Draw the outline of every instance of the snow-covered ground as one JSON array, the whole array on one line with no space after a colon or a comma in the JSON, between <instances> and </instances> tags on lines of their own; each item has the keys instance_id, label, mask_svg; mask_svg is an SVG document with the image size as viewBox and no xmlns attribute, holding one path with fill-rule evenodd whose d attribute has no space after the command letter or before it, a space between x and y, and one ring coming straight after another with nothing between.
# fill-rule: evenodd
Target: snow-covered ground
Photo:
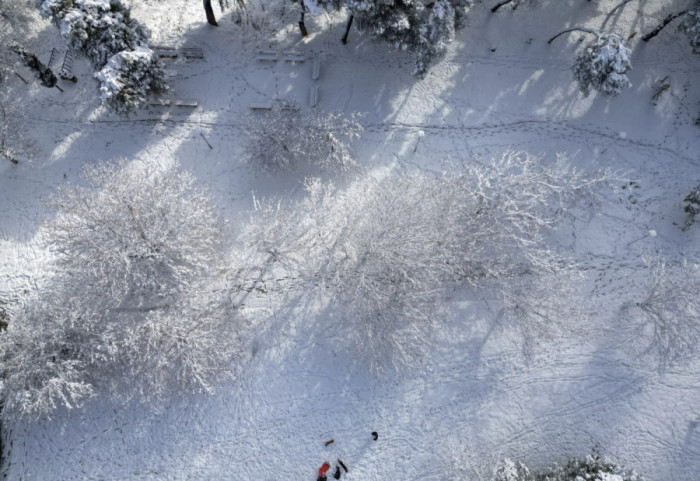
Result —
<instances>
[{"instance_id":1,"label":"snow-covered ground","mask_svg":"<svg viewBox=\"0 0 700 481\"><path fill-rule=\"evenodd\" d=\"M223 16L218 29L205 24L200 2L177 1L133 3L134 15L152 30L153 44L202 48L205 58L167 63L172 100L197 101L197 107L154 107L122 119L103 112L87 63L76 61L77 84L61 83L66 92L27 87L20 118L37 154L32 162L0 165L0 297L13 300L40 281L45 250L38 227L47 215L41 201L62 183L75 181L82 165L122 157L162 164L176 159L209 188L235 229L247 218L255 194L294 197L302 191L302 173L264 174L249 168L242 156L245 122L253 106L277 98L293 99L307 109L312 88L318 87L318 108L362 113L365 134L354 146L364 168L437 174L511 149L528 151L550 160L563 153L574 167L591 172L610 167L620 179L601 204L575 219L573 231L562 235L584 270L582 304L595 314L587 327L536 347L528 358L523 355L516 332L503 328L488 299L461 292L435 310L447 325L425 369L405 377L374 377L339 344L320 315L308 306L292 305L260 295L246 301L246 313L263 326L254 353L235 383L211 397L182 397L154 413L138 405L119 406L98 400L77 411L57 413L52 421L10 423L8 479L265 479L312 480L323 461L341 458L349 467L348 480L394 479L445 480L447 460L457 445L465 447L475 467L505 456L539 467L589 453L593 447L644 474L648 481L700 480L700 359L661 373L639 341L638 325L620 310L624 302L642 299L649 279L642 256L658 254L666 259L700 258L699 226L682 231L682 199L700 183L700 128L694 124L700 113L700 60L672 26L647 44L637 40L672 11L668 0L632 1L608 17L619 1L540 0L490 13L491 2L477 4L447 55L421 80L412 76L413 59L352 30L347 46L340 44L345 17L324 15L306 20L311 35L302 40L298 32L296 7L288 2L251 2L241 24L234 23L235 13ZM631 86L615 98L580 95L570 70L581 35L573 33L547 46L547 38L570 26L602 28L633 39ZM256 59L259 50L302 51L305 62L264 62ZM36 22L45 57L62 42L53 26ZM654 84L668 75L670 87L653 106ZM311 78L315 58L320 58L320 78Z\"/></svg>"}]
</instances>

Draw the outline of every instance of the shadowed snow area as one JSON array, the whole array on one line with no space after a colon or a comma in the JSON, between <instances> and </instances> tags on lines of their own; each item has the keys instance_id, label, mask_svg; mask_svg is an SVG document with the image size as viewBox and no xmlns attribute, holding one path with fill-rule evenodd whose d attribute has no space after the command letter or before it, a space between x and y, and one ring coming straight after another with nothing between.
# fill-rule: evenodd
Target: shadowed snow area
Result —
<instances>
[{"instance_id":1,"label":"shadowed snow area","mask_svg":"<svg viewBox=\"0 0 700 481\"><path fill-rule=\"evenodd\" d=\"M437 176L512 150L529 152L550 163L563 154L573 168L592 173L609 167L616 178L598 206L578 207L555 239L580 265L582 288L574 301L592 313L586 325L567 318L568 334L536 343L524 354L520 335L502 318L499 306L487 293L457 288L432 314L444 320L431 356L420 371L376 377L343 346L333 328L334 306L272 297L262 289L251 291L241 303L257 337L237 379L212 395L174 397L154 412L139 404L117 405L99 398L78 409L57 411L52 420L7 422L7 480L146 479L314 480L322 463L342 459L350 471L340 479L364 481L381 479L448 480L449 455L457 445L469 446L476 469L505 456L538 468L588 454L595 448L653 481L698 479L700 464L700 359L694 358L661 372L653 355L645 353L638 324L622 306L645 299L649 278L643 255L671 260L700 258L700 225L684 229L683 197L700 184L700 59L673 25L647 44L638 40L674 9L666 0L633 1L607 15L620 1L538 0L489 12L495 1L477 3L443 59L435 63L424 78L412 77L413 57L393 50L353 27L347 46L341 43L346 17L339 13L307 17L308 38L300 37L297 5L288 1L251 0L237 23L237 12L222 12L218 29L206 24L200 2L176 0L165 2L133 2L132 15L151 29L152 45L202 49L203 58L164 60L171 91L164 98L192 106L152 106L123 118L104 111L87 62L76 59L77 84L62 82L65 92L26 85L17 119L33 141L34 161L0 165L0 299L19 299L32 287L41 286L47 254L40 226L50 214L41 202L62 183L78 181L80 167L121 157L164 166L176 160L208 189L237 235L248 218L254 196L298 199L303 193L304 168L284 173L259 172L246 163L243 153L247 117L275 99L291 100L301 109L360 113L364 134L352 144L361 167L375 175L414 174ZM573 25L606 30L631 38L631 86L615 97L581 95L570 71L584 33L571 33L548 45L548 38ZM66 49L55 27L36 21L36 36L44 42L36 55L47 59L53 47ZM658 81L668 77L669 88L652 103ZM261 51L276 53L276 60L260 60ZM310 106L313 90L318 89L317 107Z\"/></svg>"}]
</instances>

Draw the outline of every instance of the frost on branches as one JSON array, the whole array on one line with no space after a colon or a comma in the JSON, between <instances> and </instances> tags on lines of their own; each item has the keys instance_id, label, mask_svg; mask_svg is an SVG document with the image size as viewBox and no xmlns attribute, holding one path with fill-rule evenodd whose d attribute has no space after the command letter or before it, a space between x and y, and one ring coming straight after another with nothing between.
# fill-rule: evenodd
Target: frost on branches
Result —
<instances>
[{"instance_id":1,"label":"frost on branches","mask_svg":"<svg viewBox=\"0 0 700 481\"><path fill-rule=\"evenodd\" d=\"M101 81L102 100L118 112L127 112L136 107L144 105L147 95L161 93L165 88L165 73L159 65L157 57L147 48L148 32L141 24L130 16L130 10L119 0L42 0L39 4L41 13L44 17L52 19L58 26L69 47L90 60L96 73L96 77Z\"/></svg>"},{"instance_id":2,"label":"frost on branches","mask_svg":"<svg viewBox=\"0 0 700 481\"><path fill-rule=\"evenodd\" d=\"M535 315L523 314L528 304L507 302L513 297L508 292L515 286L539 281L547 287L539 299L538 310L551 299L561 297L564 288L558 276L568 269L568 261L548 247L547 235L560 221L560 213L598 182L568 171L564 165L544 166L531 156L509 153L489 166L473 164L465 174L431 179L419 177L375 179L366 175L342 190L315 180L308 185L308 198L295 205L260 204L247 232L249 245L290 272L287 277L300 280L298 287L305 295L317 296L339 307L342 337L377 373L387 369L400 371L418 364L429 353L431 333L437 321L430 313L436 299L447 286L462 283L471 288L489 288L501 292L504 302L521 309L513 314L520 323L542 322Z\"/></svg>"},{"instance_id":3,"label":"frost on branches","mask_svg":"<svg viewBox=\"0 0 700 481\"><path fill-rule=\"evenodd\" d=\"M52 274L44 287L29 298L0 337L1 398L6 416L37 417L48 415L59 406L73 408L95 393L114 398L134 398L150 402L184 391L210 391L231 373L232 363L241 351L238 338L240 324L227 299L215 288L225 239L222 223L206 193L194 188L194 178L172 166L159 170L155 167L120 163L87 169L84 174L85 185L67 185L50 201L58 215L44 226L44 235L53 253Z\"/></svg>"},{"instance_id":4,"label":"frost on branches","mask_svg":"<svg viewBox=\"0 0 700 481\"><path fill-rule=\"evenodd\" d=\"M357 164L349 144L352 140L358 139L363 131L356 114L346 116L339 112L313 112L301 111L295 104L277 103L271 111L259 114L254 114L249 118L246 129L248 139L245 149L247 159L252 166L268 171L281 171L294 169L302 165L316 165L328 170L347 171Z\"/></svg>"},{"instance_id":5,"label":"frost on branches","mask_svg":"<svg viewBox=\"0 0 700 481\"><path fill-rule=\"evenodd\" d=\"M644 299L632 305L624 306L629 314L642 314L638 317L643 330L643 335L648 341L648 351L655 354L661 369L692 359L697 354L700 343L700 299L697 294L700 290L700 267L685 259L679 263L669 263L661 258L646 260L650 280L648 292Z\"/></svg>"},{"instance_id":6,"label":"frost on branches","mask_svg":"<svg viewBox=\"0 0 700 481\"><path fill-rule=\"evenodd\" d=\"M631 68L631 62L629 58L631 51L622 38L614 34L597 34L597 38L580 53L573 67L574 78L578 81L580 89L587 97L592 89L614 96L619 94L622 89L631 85L626 74Z\"/></svg>"}]
</instances>

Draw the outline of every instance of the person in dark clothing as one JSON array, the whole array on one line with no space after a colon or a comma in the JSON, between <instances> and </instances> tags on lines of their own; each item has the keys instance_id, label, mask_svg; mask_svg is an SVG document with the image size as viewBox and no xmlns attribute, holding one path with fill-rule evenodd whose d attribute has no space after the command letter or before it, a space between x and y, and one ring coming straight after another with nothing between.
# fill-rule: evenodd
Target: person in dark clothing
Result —
<instances>
[{"instance_id":1,"label":"person in dark clothing","mask_svg":"<svg viewBox=\"0 0 700 481\"><path fill-rule=\"evenodd\" d=\"M340 466L336 466L336 470L333 476L336 479L340 479L341 475Z\"/></svg>"}]
</instances>

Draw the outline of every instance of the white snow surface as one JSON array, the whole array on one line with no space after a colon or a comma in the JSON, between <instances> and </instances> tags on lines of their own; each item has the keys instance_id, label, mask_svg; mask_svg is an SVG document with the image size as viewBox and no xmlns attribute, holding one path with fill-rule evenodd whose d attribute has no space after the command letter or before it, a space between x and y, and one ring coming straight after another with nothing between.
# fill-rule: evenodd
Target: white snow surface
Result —
<instances>
[{"instance_id":1,"label":"white snow surface","mask_svg":"<svg viewBox=\"0 0 700 481\"><path fill-rule=\"evenodd\" d=\"M667 259L700 258L700 225L683 231L682 199L700 182L700 129L694 124L700 104L700 59L671 26L647 45L638 40L673 9L666 0L633 1L609 16L618 1L541 0L491 14L492 1L477 4L445 56L422 80L411 76L413 59L352 29L347 46L340 43L346 21L342 14L306 18L310 35L302 40L296 25L299 10L291 3L250 1L239 25L234 12L222 15L219 29L206 25L200 2L174 0L167 2L133 2L134 16L151 28L154 44L202 48L205 58L167 63L172 100L197 100L196 109L154 107L120 119L102 108L86 61L76 61L77 84L62 83L66 92L28 87L24 93L20 121L35 144L33 161L0 164L0 298L12 302L40 285L48 256L39 226L49 215L41 201L62 183L76 181L81 166L121 157L165 165L176 158L211 190L232 226L242 225L252 205L253 195L299 196L305 171L274 175L251 170L242 157L243 126L253 104L286 97L308 109L310 88L319 87L319 108L362 113L365 133L354 145L360 162L370 171L436 175L514 148L540 155L547 161L565 153L573 167L592 172L609 166L621 179L600 205L576 214L573 228L557 236L581 264L585 294L580 301L596 312L592 320L574 334L537 346L530 357L522 356L517 333L504 327L490 298L461 290L436 304L435 315L445 317L445 328L426 367L405 377L372 377L362 362L341 348L327 322L334 314L309 305L287 303L258 294L246 298L244 310L259 332L241 376L212 396L178 396L156 411L137 404L117 405L100 398L81 409L57 412L52 420L6 423L9 448L7 474L9 480L159 479L314 480L320 464L341 458L350 469L342 480L449 480L449 454L456 445L468 446L474 466L505 456L537 468L589 454L593 448L644 475L648 481L692 481L700 474L700 362L696 359L661 373L639 342L638 325L621 314L621 305L643 297L647 280L642 256L657 253ZM584 99L569 71L580 43L574 34L549 47L545 40L571 25L614 31L626 38L633 32L631 87L613 99L594 93ZM301 51L307 62L262 62L255 59L260 50ZM45 40L47 59L52 45L61 45L58 32L46 22L36 23L36 35ZM671 86L653 106L654 84L668 75ZM321 60L321 78L311 80L314 57Z\"/></svg>"}]
</instances>

